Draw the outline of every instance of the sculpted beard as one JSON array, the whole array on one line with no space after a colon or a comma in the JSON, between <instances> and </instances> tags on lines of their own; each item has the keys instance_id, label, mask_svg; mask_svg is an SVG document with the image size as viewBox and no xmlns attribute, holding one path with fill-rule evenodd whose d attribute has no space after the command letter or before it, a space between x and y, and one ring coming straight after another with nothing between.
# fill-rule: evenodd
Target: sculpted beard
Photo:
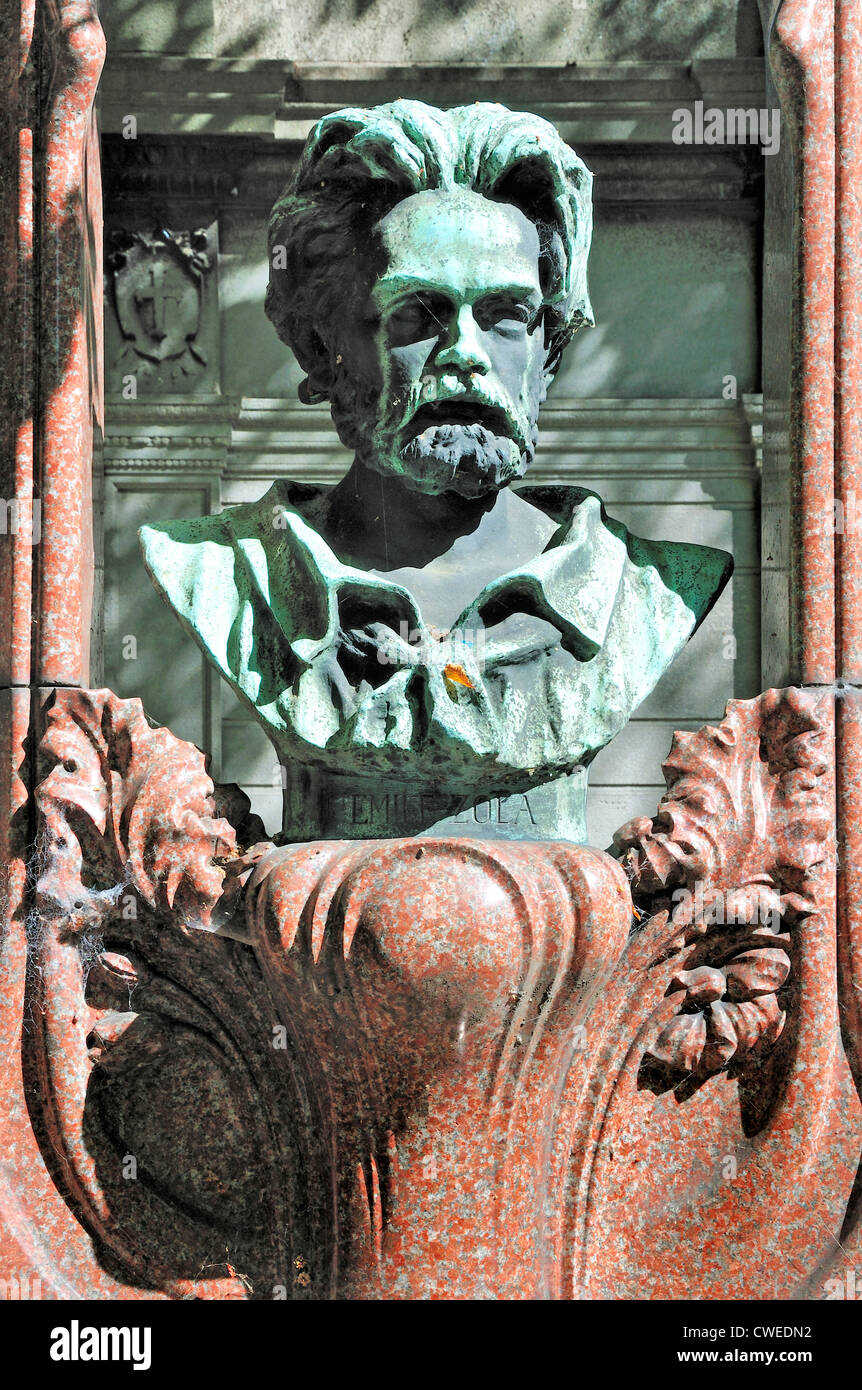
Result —
<instances>
[{"instance_id":1,"label":"sculpted beard","mask_svg":"<svg viewBox=\"0 0 862 1390\"><path fill-rule=\"evenodd\" d=\"M495 434L483 424L446 422L439 425L430 425L412 437L398 452L399 472L418 491L435 494L450 490L466 498L478 497L490 489L497 490L525 473L533 457L536 434L524 452L512 437ZM386 460L378 455L379 465L386 466Z\"/></svg>"},{"instance_id":2,"label":"sculpted beard","mask_svg":"<svg viewBox=\"0 0 862 1390\"><path fill-rule=\"evenodd\" d=\"M375 467L395 470L416 490L434 495L448 490L469 499L500 488L523 475L533 460L538 436L538 410L546 391L541 377L524 388L517 404L488 393L484 387L455 389L434 378L412 385L406 406L398 410L400 402L393 401L375 430Z\"/></svg>"},{"instance_id":3,"label":"sculpted beard","mask_svg":"<svg viewBox=\"0 0 862 1390\"><path fill-rule=\"evenodd\" d=\"M381 473L394 472L415 490L432 495L450 491L466 498L477 497L490 490L497 490L525 474L534 458L538 435L538 413L547 393L543 375L529 382L521 393L516 406L477 391L445 391L437 381L413 384L406 407L401 399L384 400L379 389L350 376L341 367L330 393L332 418L343 444L355 450L365 465ZM433 415L457 414L459 418L434 421Z\"/></svg>"}]
</instances>

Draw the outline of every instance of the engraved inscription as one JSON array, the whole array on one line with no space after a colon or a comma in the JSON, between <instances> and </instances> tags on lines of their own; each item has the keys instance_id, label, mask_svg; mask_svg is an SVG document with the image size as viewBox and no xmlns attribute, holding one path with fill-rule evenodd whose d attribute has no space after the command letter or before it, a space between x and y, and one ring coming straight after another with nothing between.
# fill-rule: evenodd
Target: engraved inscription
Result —
<instances>
[{"instance_id":1,"label":"engraved inscription","mask_svg":"<svg viewBox=\"0 0 862 1390\"><path fill-rule=\"evenodd\" d=\"M394 792L375 794L359 793L328 799L327 820L358 827L388 825L395 827L411 824L433 825L437 821L448 819L459 825L479 825L524 826L537 824L535 812L527 794L520 793L486 798L473 803L465 796L451 797L418 792Z\"/></svg>"}]
</instances>

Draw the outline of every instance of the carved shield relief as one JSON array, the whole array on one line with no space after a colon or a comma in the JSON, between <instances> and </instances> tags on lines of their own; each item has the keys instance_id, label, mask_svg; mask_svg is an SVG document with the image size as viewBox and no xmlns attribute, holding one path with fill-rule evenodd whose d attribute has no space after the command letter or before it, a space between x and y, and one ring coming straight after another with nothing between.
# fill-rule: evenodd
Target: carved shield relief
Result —
<instances>
[{"instance_id":1,"label":"carved shield relief","mask_svg":"<svg viewBox=\"0 0 862 1390\"><path fill-rule=\"evenodd\" d=\"M114 232L108 262L108 297L114 311L108 333L107 389L128 398L160 390L205 392L218 390L216 265L217 259L217 229L215 223L206 229L175 232L163 227L149 233L122 229Z\"/></svg>"}]
</instances>

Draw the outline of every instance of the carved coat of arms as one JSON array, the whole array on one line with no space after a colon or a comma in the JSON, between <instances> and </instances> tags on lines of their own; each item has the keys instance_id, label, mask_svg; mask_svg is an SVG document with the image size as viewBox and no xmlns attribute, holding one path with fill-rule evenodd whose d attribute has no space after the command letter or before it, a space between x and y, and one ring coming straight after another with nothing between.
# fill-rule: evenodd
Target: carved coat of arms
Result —
<instances>
[{"instance_id":1,"label":"carved coat of arms","mask_svg":"<svg viewBox=\"0 0 862 1390\"><path fill-rule=\"evenodd\" d=\"M205 280L215 263L212 229L175 232L162 228L152 233L119 231L114 234L108 261L111 274L111 295L122 342L111 366L124 378L131 373L144 389L158 386L179 389L190 386L206 389L208 359L203 328L206 305Z\"/></svg>"}]
</instances>

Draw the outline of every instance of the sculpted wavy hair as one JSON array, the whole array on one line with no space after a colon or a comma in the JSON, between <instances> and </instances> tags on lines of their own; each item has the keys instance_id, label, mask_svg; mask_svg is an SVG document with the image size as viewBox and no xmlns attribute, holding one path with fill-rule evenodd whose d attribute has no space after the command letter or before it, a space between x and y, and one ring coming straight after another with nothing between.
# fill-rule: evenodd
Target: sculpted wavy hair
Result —
<instances>
[{"instance_id":1,"label":"sculpted wavy hair","mask_svg":"<svg viewBox=\"0 0 862 1390\"><path fill-rule=\"evenodd\" d=\"M499 104L483 103L443 111L417 101L402 100L369 109L344 109L320 119L308 139L294 179L273 207L269 227L270 275L265 308L281 339L291 347L307 377L298 390L305 403L331 400L337 425L347 425L336 399L344 390L343 326L364 309L374 278L372 227L398 202L419 191L465 187L491 199L516 206L536 225L540 240L540 276L544 296L548 378L557 370L562 351L580 325L593 322L585 271L592 229L591 173L548 122L532 114L513 112Z\"/></svg>"}]
</instances>

